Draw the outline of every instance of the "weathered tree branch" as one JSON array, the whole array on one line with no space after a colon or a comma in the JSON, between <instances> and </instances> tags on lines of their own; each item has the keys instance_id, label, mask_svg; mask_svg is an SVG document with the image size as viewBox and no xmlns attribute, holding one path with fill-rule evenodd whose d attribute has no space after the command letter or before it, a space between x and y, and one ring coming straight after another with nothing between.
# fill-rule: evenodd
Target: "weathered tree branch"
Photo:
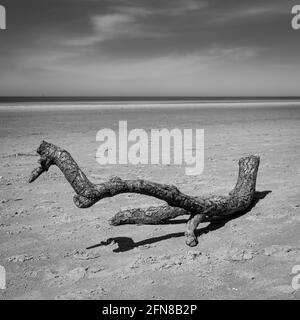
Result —
<instances>
[{"instance_id":1,"label":"weathered tree branch","mask_svg":"<svg viewBox=\"0 0 300 320\"><path fill-rule=\"evenodd\" d=\"M186 215L190 215L190 213L184 209L176 207L172 207L168 205L162 205L160 206L151 206L147 208L135 208L123 210L119 211L110 221L110 225L116 226L126 224L161 224L168 220L173 219L179 216Z\"/></svg>"},{"instance_id":2,"label":"weathered tree branch","mask_svg":"<svg viewBox=\"0 0 300 320\"><path fill-rule=\"evenodd\" d=\"M226 196L196 197L189 196L179 191L176 186L156 183L144 180L123 180L117 177L112 178L106 182L99 184L94 184L88 179L68 152L43 140L36 152L42 157L39 161L40 166L32 172L29 182L33 182L44 172L48 171L51 165L56 165L63 173L67 180L73 188L76 194L73 199L76 206L80 208L87 208L91 206L102 199L124 193L136 193L151 196L167 202L168 206L156 207L152 207L145 211L136 212L126 216L128 221L136 221L136 223L141 223L149 220L156 221L173 218L186 212L192 216L187 224L186 234L187 238L187 244L193 246L198 244L194 232L198 224L207 217L228 215L247 208L250 205L254 195L258 168L259 164L259 157L252 155L239 159L239 173L238 180L234 189Z\"/></svg>"},{"instance_id":3,"label":"weathered tree branch","mask_svg":"<svg viewBox=\"0 0 300 320\"><path fill-rule=\"evenodd\" d=\"M152 225L159 224L163 224L170 220L170 219L174 219L180 216L191 215L191 213L181 208L176 207L172 207L168 205L162 205L158 206L152 206L145 208L143 207L121 210L114 215L109 221L112 226L116 226L128 224L148 224ZM219 221L227 218L225 217L230 215L225 215L211 216L205 216L203 222Z\"/></svg>"}]
</instances>

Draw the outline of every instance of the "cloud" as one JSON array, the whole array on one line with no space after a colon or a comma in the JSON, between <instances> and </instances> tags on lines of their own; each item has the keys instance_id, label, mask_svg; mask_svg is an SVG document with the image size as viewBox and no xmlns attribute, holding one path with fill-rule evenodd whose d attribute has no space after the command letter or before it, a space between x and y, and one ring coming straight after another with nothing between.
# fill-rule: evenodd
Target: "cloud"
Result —
<instances>
[{"instance_id":1,"label":"cloud","mask_svg":"<svg viewBox=\"0 0 300 320\"><path fill-rule=\"evenodd\" d=\"M66 40L64 44L75 46L87 46L95 44L106 40L112 38L122 35L130 34L133 29L133 23L135 22L135 18L133 15L125 14L108 14L106 15L95 15L90 18L93 29L92 34L87 36Z\"/></svg>"},{"instance_id":2,"label":"cloud","mask_svg":"<svg viewBox=\"0 0 300 320\"><path fill-rule=\"evenodd\" d=\"M261 3L246 4L241 6L239 4L234 7L230 7L226 9L217 11L215 14L210 17L209 22L211 24L221 24L223 25L227 23L232 24L240 23L244 21L249 23L249 21L256 21L260 19L269 19L273 17L271 16L278 15L284 15L286 12L286 5L279 2L275 2L271 3L267 1L261 1Z\"/></svg>"},{"instance_id":3,"label":"cloud","mask_svg":"<svg viewBox=\"0 0 300 320\"><path fill-rule=\"evenodd\" d=\"M218 94L226 89L239 91L239 87L243 85L247 90L247 84L254 89L259 81L266 83L276 77L278 85L274 92L281 92L290 85L287 74L293 74L293 81L299 79L299 55L300 49L299 34L290 28L290 12L292 0L115 0L2 0L9 10L9 30L0 34L1 45L0 50L0 95L10 92L35 93L85 94L137 94L137 92L153 94L157 92L176 93L207 93ZM285 64L285 84L276 70L284 68L276 67ZM234 84L235 88L228 87Z\"/></svg>"},{"instance_id":4,"label":"cloud","mask_svg":"<svg viewBox=\"0 0 300 320\"><path fill-rule=\"evenodd\" d=\"M223 48L216 46L208 49L204 49L194 53L183 55L170 55L162 57L155 57L143 60L138 60L111 62L103 60L99 57L97 64L82 60L80 64L72 60L65 60L65 56L54 55L50 52L42 57L36 55L25 61L26 69L21 73L12 74L4 84L0 82L0 87L7 88L7 92L11 92L8 87L8 83L12 83L26 92L31 87L36 92L41 92L46 95L50 94L70 95L74 94L83 95L207 95L242 94L252 93L260 94L266 90L271 90L274 85L282 85L281 90L288 90L287 75L280 70L278 71L256 65L249 69L247 64L255 58L257 52L256 48L242 47ZM250 58L248 52L253 52ZM257 76L265 73L263 77Z\"/></svg>"},{"instance_id":5,"label":"cloud","mask_svg":"<svg viewBox=\"0 0 300 320\"><path fill-rule=\"evenodd\" d=\"M90 23L92 27L91 35L83 36L71 39L65 41L65 44L69 45L78 46L88 46L92 45L111 39L125 38L146 37L159 37L160 34L152 33L144 29L140 19L148 15L153 13L147 10L140 8L125 8L121 7L123 8L118 8L119 13L113 13L102 15L92 15L90 18Z\"/></svg>"},{"instance_id":6,"label":"cloud","mask_svg":"<svg viewBox=\"0 0 300 320\"><path fill-rule=\"evenodd\" d=\"M169 18L173 19L193 13L208 6L208 2L201 0L167 0L158 2L156 0L154 5L151 3L142 1L138 2L133 1L127 2L127 6L118 3L110 7L109 13L99 14L92 14L89 18L92 29L87 35L64 40L66 45L77 46L91 46L105 41L106 40L125 38L131 39L134 38L163 38L167 36L172 36L172 27L168 30L158 30L151 23L157 19L158 25L167 24Z\"/></svg>"}]
</instances>

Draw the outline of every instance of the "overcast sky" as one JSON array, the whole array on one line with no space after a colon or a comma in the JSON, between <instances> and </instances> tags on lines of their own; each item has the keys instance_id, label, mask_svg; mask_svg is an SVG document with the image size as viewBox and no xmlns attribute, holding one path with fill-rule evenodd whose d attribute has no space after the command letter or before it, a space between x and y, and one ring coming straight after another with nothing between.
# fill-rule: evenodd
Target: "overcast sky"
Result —
<instances>
[{"instance_id":1,"label":"overcast sky","mask_svg":"<svg viewBox=\"0 0 300 320\"><path fill-rule=\"evenodd\" d=\"M296 31L291 28L291 7L299 1L285 0L0 0L0 4L5 5L7 12L7 31L0 30L0 95L90 95L104 96L118 95L192 96L293 95L300 95L300 30Z\"/></svg>"}]
</instances>

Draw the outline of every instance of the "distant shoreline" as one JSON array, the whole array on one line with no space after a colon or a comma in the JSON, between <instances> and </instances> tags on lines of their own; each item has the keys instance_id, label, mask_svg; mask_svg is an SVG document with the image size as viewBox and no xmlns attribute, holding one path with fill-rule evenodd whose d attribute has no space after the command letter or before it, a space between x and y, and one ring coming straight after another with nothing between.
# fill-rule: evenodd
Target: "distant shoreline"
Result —
<instances>
[{"instance_id":1,"label":"distant shoreline","mask_svg":"<svg viewBox=\"0 0 300 320\"><path fill-rule=\"evenodd\" d=\"M37 97L25 96L14 97L8 96L0 96L0 103L56 103L61 102L68 103L81 102L98 103L102 102L109 103L137 103L141 102L180 103L185 103L192 102L190 103L201 102L238 102L255 101L259 102L274 101L300 101L300 96L292 96L274 97L270 96L252 97L240 96L231 97L227 96L223 97L209 97L211 96L203 97L195 97L197 96L189 97L175 97L167 96L163 97L133 96L119 96L121 97L113 96L106 96L98 97L94 96L90 97L78 96L79 97L61 96L56 97L54 96Z\"/></svg>"},{"instance_id":2,"label":"distant shoreline","mask_svg":"<svg viewBox=\"0 0 300 320\"><path fill-rule=\"evenodd\" d=\"M143 100L139 101L70 101L63 102L61 101L29 102L4 102L0 103L0 112L15 112L22 111L26 112L47 111L70 111L107 110L113 111L124 110L160 110L201 109L236 109L275 108L300 108L300 98L297 100L285 100L281 99L275 100L213 100L178 101L147 101Z\"/></svg>"}]
</instances>

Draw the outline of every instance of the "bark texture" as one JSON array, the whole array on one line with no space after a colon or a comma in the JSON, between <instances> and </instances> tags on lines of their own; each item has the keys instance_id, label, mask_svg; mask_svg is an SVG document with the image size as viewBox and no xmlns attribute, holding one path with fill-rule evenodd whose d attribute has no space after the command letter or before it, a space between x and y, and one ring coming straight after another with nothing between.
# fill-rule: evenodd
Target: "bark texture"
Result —
<instances>
[{"instance_id":1,"label":"bark texture","mask_svg":"<svg viewBox=\"0 0 300 320\"><path fill-rule=\"evenodd\" d=\"M114 225L129 223L159 223L167 219L171 219L184 214L189 214L190 218L187 224L186 231L186 243L191 246L197 245L197 240L194 232L199 223L210 217L230 215L238 211L245 210L251 203L253 199L255 191L257 173L260 159L255 155L250 155L239 160L239 171L237 183L233 190L226 196L195 197L189 196L179 191L176 186L157 183L145 180L123 180L117 177L113 177L106 182L98 184L92 183L86 176L72 157L69 152L43 140L36 152L41 156L39 163L39 167L32 172L28 182L33 182L44 172L48 171L51 165L56 165L62 172L76 193L73 199L76 206L80 208L87 208L91 206L102 199L124 193L136 193L154 197L164 201L169 205L165 206L153 207L145 209L136 209L123 211L117 214L110 222Z\"/></svg>"},{"instance_id":2,"label":"bark texture","mask_svg":"<svg viewBox=\"0 0 300 320\"><path fill-rule=\"evenodd\" d=\"M172 207L167 205L163 205L161 206L153 206L146 208L136 208L119 211L110 221L110 225L116 226L126 224L161 224L165 221L176 218L176 217L189 214L189 212L184 209L176 207Z\"/></svg>"}]
</instances>

